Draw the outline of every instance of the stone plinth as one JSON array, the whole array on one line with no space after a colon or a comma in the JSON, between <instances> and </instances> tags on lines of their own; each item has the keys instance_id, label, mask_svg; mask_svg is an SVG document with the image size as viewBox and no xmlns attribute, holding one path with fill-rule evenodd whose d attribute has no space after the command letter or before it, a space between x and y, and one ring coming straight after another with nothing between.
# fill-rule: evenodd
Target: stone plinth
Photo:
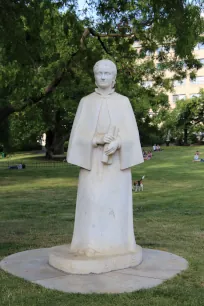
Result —
<instances>
[{"instance_id":1,"label":"stone plinth","mask_svg":"<svg viewBox=\"0 0 204 306\"><path fill-rule=\"evenodd\" d=\"M49 255L52 249L48 248L46 249L38 249L25 251L11 255L3 259L0 263L0 268L7 272L47 288L70 293L81 293L85 294L90 293L117 293L130 292L138 290L152 288L173 277L188 267L188 264L186 260L176 255L158 250L148 249L143 248L143 259L141 264L135 267L110 272L101 274L97 274L77 275L66 273L52 267L48 263Z\"/></svg>"},{"instance_id":2,"label":"stone plinth","mask_svg":"<svg viewBox=\"0 0 204 306\"><path fill-rule=\"evenodd\" d=\"M99 256L89 257L73 253L71 253L70 249L70 245L63 245L61 246L53 247L50 252L49 257L49 264L55 268L56 268L67 273L76 274L91 274L89 273L99 274L117 270L125 269L126 268L138 266L142 261L142 248L137 245L136 252L111 256Z\"/></svg>"}]
</instances>

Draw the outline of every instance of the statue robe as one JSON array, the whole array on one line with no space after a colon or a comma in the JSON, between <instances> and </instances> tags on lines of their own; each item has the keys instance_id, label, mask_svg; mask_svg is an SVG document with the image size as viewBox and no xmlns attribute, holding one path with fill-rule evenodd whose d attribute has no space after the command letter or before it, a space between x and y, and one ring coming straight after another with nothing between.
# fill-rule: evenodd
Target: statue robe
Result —
<instances>
[{"instance_id":1,"label":"statue robe","mask_svg":"<svg viewBox=\"0 0 204 306\"><path fill-rule=\"evenodd\" d=\"M101 95L98 91L84 98L80 102L74 122L70 138L67 156L67 161L81 167L79 177L74 230L71 246L71 251L88 254L101 255L106 255L127 253L135 250L136 246L133 225L132 192L132 188L131 167L135 165L143 162L143 158L136 121L128 98L113 92L106 96ZM112 165L106 165L101 162L104 148L103 145L93 146L93 139L94 135L107 133L110 125L115 126L119 129L120 145L120 149L113 154Z\"/></svg>"}]
</instances>

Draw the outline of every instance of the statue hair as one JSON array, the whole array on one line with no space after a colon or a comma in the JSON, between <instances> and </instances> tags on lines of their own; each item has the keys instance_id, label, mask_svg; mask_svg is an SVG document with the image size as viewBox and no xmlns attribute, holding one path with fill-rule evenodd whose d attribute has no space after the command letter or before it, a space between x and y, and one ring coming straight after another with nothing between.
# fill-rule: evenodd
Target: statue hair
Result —
<instances>
[{"instance_id":1,"label":"statue hair","mask_svg":"<svg viewBox=\"0 0 204 306\"><path fill-rule=\"evenodd\" d=\"M101 66L99 65L103 63L103 65L111 67L112 72L115 78L117 74L117 68L115 64L110 60L106 59L102 59L104 60L100 60L97 62L96 63L93 68L94 75L95 73L98 69L98 67Z\"/></svg>"}]
</instances>

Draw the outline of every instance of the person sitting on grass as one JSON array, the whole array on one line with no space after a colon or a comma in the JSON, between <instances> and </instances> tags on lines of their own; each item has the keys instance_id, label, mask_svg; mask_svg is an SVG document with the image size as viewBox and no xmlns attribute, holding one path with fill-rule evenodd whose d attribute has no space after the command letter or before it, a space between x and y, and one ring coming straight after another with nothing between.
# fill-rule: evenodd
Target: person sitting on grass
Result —
<instances>
[{"instance_id":1,"label":"person sitting on grass","mask_svg":"<svg viewBox=\"0 0 204 306\"><path fill-rule=\"evenodd\" d=\"M151 159L152 157L152 152L150 150L147 155L148 159Z\"/></svg>"},{"instance_id":2,"label":"person sitting on grass","mask_svg":"<svg viewBox=\"0 0 204 306\"><path fill-rule=\"evenodd\" d=\"M144 160L147 160L147 153L148 152L144 151L143 156Z\"/></svg>"},{"instance_id":3,"label":"person sitting on grass","mask_svg":"<svg viewBox=\"0 0 204 306\"><path fill-rule=\"evenodd\" d=\"M199 151L196 151L195 155L196 153L199 157L200 154Z\"/></svg>"},{"instance_id":4,"label":"person sitting on grass","mask_svg":"<svg viewBox=\"0 0 204 306\"><path fill-rule=\"evenodd\" d=\"M200 159L199 157L199 153L196 152L194 156L193 162L204 162L204 159Z\"/></svg>"},{"instance_id":5,"label":"person sitting on grass","mask_svg":"<svg viewBox=\"0 0 204 306\"><path fill-rule=\"evenodd\" d=\"M160 148L159 144L157 144L156 149L157 151L161 151L161 146Z\"/></svg>"},{"instance_id":6,"label":"person sitting on grass","mask_svg":"<svg viewBox=\"0 0 204 306\"><path fill-rule=\"evenodd\" d=\"M152 157L152 152L150 151L147 152L149 153L145 152L145 154L143 156L144 160L150 160Z\"/></svg>"}]
</instances>

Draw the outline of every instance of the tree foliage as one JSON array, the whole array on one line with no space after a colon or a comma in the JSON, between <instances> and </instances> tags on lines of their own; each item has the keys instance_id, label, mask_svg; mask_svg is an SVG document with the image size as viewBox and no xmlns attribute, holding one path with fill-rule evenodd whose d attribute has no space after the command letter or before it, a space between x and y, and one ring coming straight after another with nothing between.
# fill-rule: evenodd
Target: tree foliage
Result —
<instances>
[{"instance_id":1,"label":"tree foliage","mask_svg":"<svg viewBox=\"0 0 204 306\"><path fill-rule=\"evenodd\" d=\"M170 1L158 0L113 0L98 1L90 0L83 19L78 16L76 12L77 6L76 1L26 0L18 0L6 1L0 0L0 28L1 32L0 45L0 124L7 121L10 114L10 129L23 132L27 140L31 134L36 135L43 130L49 134L51 152L57 153L62 142L67 139L78 103L81 97L91 92L94 88L92 69L95 62L104 57L114 60L118 68L117 91L129 96L140 125L148 121L149 108L155 111L169 106L167 98L164 93L164 89L171 89L173 78L180 79L185 76L187 69L191 69L192 75L200 68L200 64L193 56L192 51L197 42L202 40L203 21L200 16L201 10L199 3L179 0ZM173 73L171 79L164 79L164 69L159 69L155 64L155 60L160 62ZM150 88L144 88L143 83L150 78L154 85ZM97 16L91 19L89 10L94 8ZM140 42L140 48L133 46L136 41ZM174 55L170 54L170 46L174 51ZM181 60L185 63L185 67L179 64ZM146 58L147 52L152 54Z\"/></svg>"},{"instance_id":2,"label":"tree foliage","mask_svg":"<svg viewBox=\"0 0 204 306\"><path fill-rule=\"evenodd\" d=\"M182 100L178 101L174 110L166 114L165 122L163 127L166 131L170 130L173 137L178 137L178 134L185 144L187 144L188 140L190 134L199 132L204 133L204 90L201 90L200 97L194 97L190 99Z\"/></svg>"}]
</instances>

